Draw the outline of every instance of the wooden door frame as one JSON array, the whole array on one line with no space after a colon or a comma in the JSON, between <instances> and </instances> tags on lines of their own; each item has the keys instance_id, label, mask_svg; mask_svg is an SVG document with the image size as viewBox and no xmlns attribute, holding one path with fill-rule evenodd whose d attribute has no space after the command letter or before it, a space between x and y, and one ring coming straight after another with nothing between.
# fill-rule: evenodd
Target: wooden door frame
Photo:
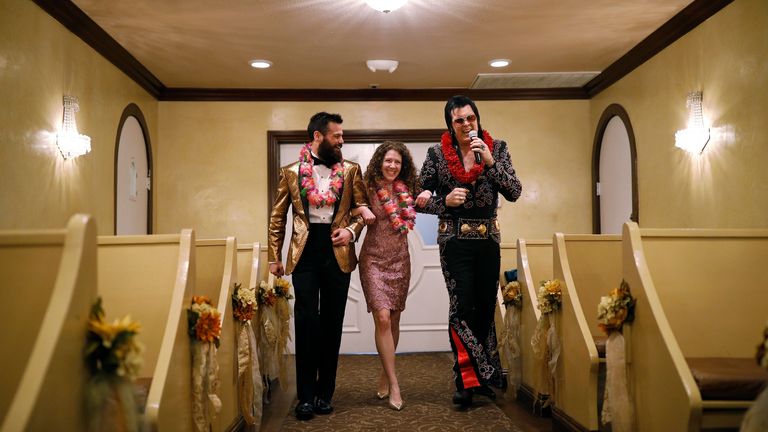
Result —
<instances>
[{"instance_id":1,"label":"wooden door frame","mask_svg":"<svg viewBox=\"0 0 768 432\"><path fill-rule=\"evenodd\" d=\"M617 117L622 121L626 130L628 137L630 149L631 164L632 202L632 212L630 216L631 220L639 224L639 210L637 168L637 151L634 133L627 111L620 104L610 104L603 112L597 126L593 144L592 183L593 233L597 234L601 233L600 212L600 198L597 193L597 185L599 181L600 165L600 157L603 138L608 124L612 118Z\"/></svg>"},{"instance_id":2,"label":"wooden door frame","mask_svg":"<svg viewBox=\"0 0 768 432\"><path fill-rule=\"evenodd\" d=\"M153 163L149 130L144 116L140 108L135 103L131 103L124 109L119 121L117 131L114 155L113 204L113 234L117 235L117 203L118 163L120 140L123 128L125 123L129 117L134 117L139 124L143 135L147 160L147 174L150 180L150 187L147 192L148 193L147 200L147 234L153 234L152 216L153 212L153 196L152 192L154 187L153 176Z\"/></svg>"}]
</instances>

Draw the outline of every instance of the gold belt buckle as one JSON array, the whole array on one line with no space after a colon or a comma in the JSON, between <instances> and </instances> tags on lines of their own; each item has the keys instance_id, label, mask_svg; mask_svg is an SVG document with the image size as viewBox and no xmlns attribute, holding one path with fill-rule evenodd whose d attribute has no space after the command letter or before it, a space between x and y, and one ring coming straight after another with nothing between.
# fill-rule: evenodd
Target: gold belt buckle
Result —
<instances>
[{"instance_id":1,"label":"gold belt buckle","mask_svg":"<svg viewBox=\"0 0 768 432\"><path fill-rule=\"evenodd\" d=\"M478 232L483 236L485 236L487 231L486 225L484 224L480 224L477 229Z\"/></svg>"},{"instance_id":2,"label":"gold belt buckle","mask_svg":"<svg viewBox=\"0 0 768 432\"><path fill-rule=\"evenodd\" d=\"M469 232L473 231L472 227L468 224L465 223L461 225L460 230L462 234L468 234Z\"/></svg>"}]
</instances>

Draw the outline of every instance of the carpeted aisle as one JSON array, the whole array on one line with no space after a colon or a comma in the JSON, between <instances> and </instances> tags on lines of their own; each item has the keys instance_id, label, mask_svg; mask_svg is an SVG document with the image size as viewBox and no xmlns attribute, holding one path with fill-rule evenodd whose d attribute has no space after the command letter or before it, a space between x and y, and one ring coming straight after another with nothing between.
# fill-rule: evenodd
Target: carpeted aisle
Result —
<instances>
[{"instance_id":1,"label":"carpeted aisle","mask_svg":"<svg viewBox=\"0 0 768 432\"><path fill-rule=\"evenodd\" d=\"M452 357L450 353L399 354L397 358L398 375L406 406L400 413L389 408L386 400L378 400L375 395L377 378L380 368L378 357L371 355L341 356L337 378L337 387L333 402L335 412L327 416L315 416L312 420L303 422L296 420L293 414L294 402L280 430L287 431L496 431L520 431L494 403L485 398L477 396L472 407L463 411L456 409L450 400L454 390L451 376Z\"/></svg>"}]
</instances>

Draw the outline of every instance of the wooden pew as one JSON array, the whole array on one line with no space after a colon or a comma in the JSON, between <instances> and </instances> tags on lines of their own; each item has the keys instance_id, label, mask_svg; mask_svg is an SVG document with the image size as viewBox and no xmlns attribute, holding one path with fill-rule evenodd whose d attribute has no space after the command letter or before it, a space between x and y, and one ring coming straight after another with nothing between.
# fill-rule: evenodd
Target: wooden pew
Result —
<instances>
[{"instance_id":1,"label":"wooden pew","mask_svg":"<svg viewBox=\"0 0 768 432\"><path fill-rule=\"evenodd\" d=\"M262 278L261 274L262 270L260 265L261 247L259 242L243 244L237 245L237 269L238 283L250 288L257 289Z\"/></svg>"},{"instance_id":2,"label":"wooden pew","mask_svg":"<svg viewBox=\"0 0 768 432\"><path fill-rule=\"evenodd\" d=\"M522 386L518 396L525 403L535 403L537 395L542 387L541 378L535 375L535 359L530 342L534 332L540 313L538 309L537 291L540 281L551 279L553 274L552 247L552 240L533 240L517 239L517 260L518 278L523 296L523 303L521 314Z\"/></svg>"},{"instance_id":3,"label":"wooden pew","mask_svg":"<svg viewBox=\"0 0 768 432\"><path fill-rule=\"evenodd\" d=\"M242 420L238 410L237 397L237 358L235 327L231 299L237 278L237 258L236 241L233 236L225 239L213 240L196 240L195 245L196 269L194 295L208 296L221 315L221 331L220 346L217 353L217 358L219 366L219 390L218 395L222 404L221 411L215 421L213 431L236 430Z\"/></svg>"},{"instance_id":4,"label":"wooden pew","mask_svg":"<svg viewBox=\"0 0 768 432\"><path fill-rule=\"evenodd\" d=\"M0 430L7 432L30 430L82 431L86 429L83 405L86 374L83 351L90 308L96 297L96 228L94 220L90 216L78 214L70 219L66 229L54 230L0 232L0 272L4 293L4 315L11 328L4 335L4 355L0 356Z\"/></svg>"},{"instance_id":5,"label":"wooden pew","mask_svg":"<svg viewBox=\"0 0 768 432\"><path fill-rule=\"evenodd\" d=\"M633 222L623 226L623 253L624 277L637 300L634 321L625 331L630 378L638 431L696 431L706 428L737 428L745 410L753 402L746 400L704 400L687 361L691 358L709 357L754 359L755 347L765 323L768 300L768 274L764 267L768 257L768 230L642 230Z\"/></svg>"},{"instance_id":6,"label":"wooden pew","mask_svg":"<svg viewBox=\"0 0 768 432\"><path fill-rule=\"evenodd\" d=\"M144 362L140 375L147 381L151 379L144 411L148 430L159 431L193 430L191 394L191 359L187 320L187 312L194 289L196 267L193 230L184 229L181 234L138 236L99 236L98 241L98 278L99 294L103 299L108 316L121 316L129 315L143 326L138 339L145 345Z\"/></svg>"},{"instance_id":7,"label":"wooden pew","mask_svg":"<svg viewBox=\"0 0 768 432\"><path fill-rule=\"evenodd\" d=\"M597 325L597 307L601 296L608 295L610 290L619 286L622 276L621 235L568 235L556 232L553 239L554 248L553 252L554 260L553 276L560 281L563 294L561 311L557 313L557 331L561 346L561 352L557 366L555 400L552 414L554 422L573 430L584 430L597 431L599 427L599 410L603 395L598 390L598 383L600 360L594 337L602 338L604 335Z\"/></svg>"}]
</instances>

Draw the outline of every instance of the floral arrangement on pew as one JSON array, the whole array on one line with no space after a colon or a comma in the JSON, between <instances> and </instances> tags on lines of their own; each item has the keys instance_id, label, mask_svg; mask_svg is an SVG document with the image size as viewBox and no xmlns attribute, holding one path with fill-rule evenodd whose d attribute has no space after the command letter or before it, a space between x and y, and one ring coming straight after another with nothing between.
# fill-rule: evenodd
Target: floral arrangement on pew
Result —
<instances>
[{"instance_id":1,"label":"floral arrangement on pew","mask_svg":"<svg viewBox=\"0 0 768 432\"><path fill-rule=\"evenodd\" d=\"M262 413L262 399L263 385L260 371L256 339L251 321L255 318L258 306L255 288L244 287L240 284L235 284L232 298L233 314L237 324L237 348L238 370L237 385L238 391L239 411L248 425L260 424Z\"/></svg>"},{"instance_id":2,"label":"floral arrangement on pew","mask_svg":"<svg viewBox=\"0 0 768 432\"><path fill-rule=\"evenodd\" d=\"M740 432L762 432L768 430L768 387L758 395L755 401L745 414L740 427ZM768 324L767 322L763 332L763 341L757 346L756 361L762 367L768 370Z\"/></svg>"},{"instance_id":3,"label":"floral arrangement on pew","mask_svg":"<svg viewBox=\"0 0 768 432\"><path fill-rule=\"evenodd\" d=\"M193 421L198 432L210 431L215 418L221 410L221 401L217 395L219 384L219 368L217 360L217 349L220 343L221 327L220 311L213 307L210 299L205 296L193 296L190 307L187 311L188 323L188 332L191 339L192 363L192 379Z\"/></svg>"},{"instance_id":4,"label":"floral arrangement on pew","mask_svg":"<svg viewBox=\"0 0 768 432\"><path fill-rule=\"evenodd\" d=\"M259 344L259 360L262 367L262 375L268 387L274 378L279 378L280 382L286 382L286 367L284 354L290 334L289 321L291 314L288 301L293 298L290 292L291 285L288 281L269 274L268 280L260 283L257 295L258 302L259 326L257 337Z\"/></svg>"},{"instance_id":5,"label":"floral arrangement on pew","mask_svg":"<svg viewBox=\"0 0 768 432\"><path fill-rule=\"evenodd\" d=\"M562 289L559 279L541 281L537 293L538 309L542 312L531 340L534 355L539 361L537 366L542 383L542 392L536 397L541 409L550 405L554 388L554 380L556 368L560 353L560 343L557 336L554 312L561 310L562 298Z\"/></svg>"},{"instance_id":6,"label":"floral arrangement on pew","mask_svg":"<svg viewBox=\"0 0 768 432\"><path fill-rule=\"evenodd\" d=\"M507 393L515 397L522 381L521 349L519 342L520 338L521 320L520 311L522 308L522 293L520 284L517 280L517 270L512 270L504 273L504 278L508 281L502 288L502 298L506 311L503 324L504 324L503 330L499 338L499 347L501 351L502 357L507 363L507 376L508 382Z\"/></svg>"},{"instance_id":7,"label":"floral arrangement on pew","mask_svg":"<svg viewBox=\"0 0 768 432\"><path fill-rule=\"evenodd\" d=\"M140 426L140 420L134 394L133 382L140 371L143 363L142 354L145 347L135 338L141 328L138 323L127 316L110 324L106 320L100 296L92 306L88 320L85 353L85 362L90 375L86 388L86 405L89 431L115 430L138 431Z\"/></svg>"},{"instance_id":8,"label":"floral arrangement on pew","mask_svg":"<svg viewBox=\"0 0 768 432\"><path fill-rule=\"evenodd\" d=\"M612 431L620 432L632 430L634 421L633 408L629 395L627 384L625 349L625 343L622 331L624 323L633 321L636 300L632 297L629 285L623 279L620 286L612 290L608 296L601 297L598 307L598 327L608 335L608 339L606 343L606 381L601 419L603 424L611 423Z\"/></svg>"}]
</instances>

